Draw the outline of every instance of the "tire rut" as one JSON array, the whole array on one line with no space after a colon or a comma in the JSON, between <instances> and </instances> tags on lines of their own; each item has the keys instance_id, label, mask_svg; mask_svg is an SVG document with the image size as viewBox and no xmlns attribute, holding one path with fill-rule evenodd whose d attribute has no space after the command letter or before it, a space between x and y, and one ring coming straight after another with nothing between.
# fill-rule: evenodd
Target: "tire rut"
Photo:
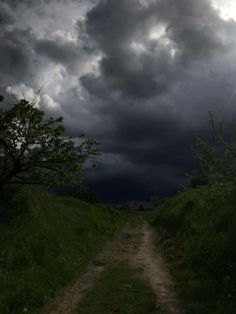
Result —
<instances>
[{"instance_id":1,"label":"tire rut","mask_svg":"<svg viewBox=\"0 0 236 314\"><path fill-rule=\"evenodd\" d=\"M124 262L128 263L135 269L142 269L144 278L149 281L157 298L156 313L171 314L182 314L185 312L181 308L179 300L175 291L175 285L167 269L166 264L161 254L157 252L154 246L154 236L153 231L149 224L145 222L141 225L135 226L128 224L123 230L112 242L108 244L105 250L100 254L88 265L86 273L82 275L78 281L72 285L63 289L59 295L49 304L43 308L41 314L68 314L79 313L78 310L80 301L87 292L92 289L97 280L100 278L105 269L115 263Z\"/></svg>"}]
</instances>

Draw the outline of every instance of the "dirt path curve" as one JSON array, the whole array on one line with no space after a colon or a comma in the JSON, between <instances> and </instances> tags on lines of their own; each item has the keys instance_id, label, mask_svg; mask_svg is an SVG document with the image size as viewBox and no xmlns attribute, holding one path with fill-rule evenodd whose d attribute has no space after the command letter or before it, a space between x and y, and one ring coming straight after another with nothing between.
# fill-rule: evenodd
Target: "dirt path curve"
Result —
<instances>
[{"instance_id":1,"label":"dirt path curve","mask_svg":"<svg viewBox=\"0 0 236 314\"><path fill-rule=\"evenodd\" d=\"M145 222L141 225L135 226L127 225L124 229L106 248L96 259L89 264L87 271L74 285L67 287L48 305L43 308L41 314L69 314L78 313L79 303L87 291L91 289L102 274L105 268L117 262L128 262L132 267L142 269L144 277L149 281L157 297L157 313L170 314L183 314L175 290L174 284L161 255L154 247L153 241L154 241L153 231L147 222Z\"/></svg>"}]
</instances>

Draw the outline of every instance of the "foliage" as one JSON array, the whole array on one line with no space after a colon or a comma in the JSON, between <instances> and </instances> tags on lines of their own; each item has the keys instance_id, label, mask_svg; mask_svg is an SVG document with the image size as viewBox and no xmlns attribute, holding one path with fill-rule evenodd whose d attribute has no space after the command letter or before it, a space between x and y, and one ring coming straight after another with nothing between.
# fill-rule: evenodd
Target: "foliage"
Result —
<instances>
[{"instance_id":1,"label":"foliage","mask_svg":"<svg viewBox=\"0 0 236 314\"><path fill-rule=\"evenodd\" d=\"M195 314L199 313L204 314L231 314L235 313L236 303L236 249L235 245L236 237L235 231L236 227L236 214L235 210L236 202L236 189L234 183L228 182L217 182L209 186L203 186L193 189L189 189L181 193L174 197L168 199L157 207L157 214L152 224L161 232L162 238L161 243L171 265L172 269L180 290L187 305L187 313Z\"/></svg>"},{"instance_id":2,"label":"foliage","mask_svg":"<svg viewBox=\"0 0 236 314\"><path fill-rule=\"evenodd\" d=\"M190 186L194 188L198 187L198 186L210 184L209 183L208 175L202 171L200 170L196 170L198 171L193 171L192 175L190 177Z\"/></svg>"},{"instance_id":3,"label":"foliage","mask_svg":"<svg viewBox=\"0 0 236 314\"><path fill-rule=\"evenodd\" d=\"M214 143L211 145L201 138L195 135L196 144L193 150L195 154L201 162L202 170L198 174L193 176L193 184L200 184L213 183L217 181L230 181L236 183L236 129L231 135L226 135L223 125L216 126L214 119L211 113L209 113L209 118L211 127L213 134Z\"/></svg>"},{"instance_id":4,"label":"foliage","mask_svg":"<svg viewBox=\"0 0 236 314\"><path fill-rule=\"evenodd\" d=\"M78 182L78 177L81 177L83 164L86 159L90 157L98 155L97 142L92 139L82 136L80 143L77 147L72 139L63 137L64 131L63 120L61 117L56 119L50 118L46 120L44 117L44 112L40 110L35 106L35 102L31 103L21 98L11 109L1 109L0 114L0 188L9 183L24 184L32 184L61 185L70 186Z\"/></svg>"},{"instance_id":5,"label":"foliage","mask_svg":"<svg viewBox=\"0 0 236 314\"><path fill-rule=\"evenodd\" d=\"M75 185L77 186L66 188L64 187L60 188L60 187L56 189L54 187L53 191L61 195L75 197L73 198L78 198L81 200L83 200L89 203L101 203L102 201L97 193L87 186L85 185Z\"/></svg>"},{"instance_id":6,"label":"foliage","mask_svg":"<svg viewBox=\"0 0 236 314\"><path fill-rule=\"evenodd\" d=\"M152 204L154 207L159 205L165 201L165 198L163 197L158 196L154 196L150 198L150 200Z\"/></svg>"},{"instance_id":7,"label":"foliage","mask_svg":"<svg viewBox=\"0 0 236 314\"><path fill-rule=\"evenodd\" d=\"M99 252L106 243L124 224L127 220L126 215L106 206L95 206L74 198L58 196L44 192L35 188L23 186L14 194L14 200L2 200L0 206L13 206L16 212L25 212L26 207L28 214L23 217L19 215L8 223L0 223L0 313L4 314L36 313L35 308L39 307L55 294L58 288L66 284L82 274L89 260Z\"/></svg>"},{"instance_id":8,"label":"foliage","mask_svg":"<svg viewBox=\"0 0 236 314\"><path fill-rule=\"evenodd\" d=\"M102 277L97 283L91 292L88 293L81 302L78 309L78 313L83 314L108 314L112 313L133 314L142 314L155 313L156 297L149 284L144 281L140 278L135 270L124 264L120 264L112 267L106 270L105 271Z\"/></svg>"},{"instance_id":9,"label":"foliage","mask_svg":"<svg viewBox=\"0 0 236 314\"><path fill-rule=\"evenodd\" d=\"M172 266L172 270L187 305L187 313L196 314L231 314L235 313L236 303L236 251L235 244L236 214L235 210L236 202L236 133L227 134L222 126L216 126L212 114L209 113L210 121L214 142L210 143L195 135L196 142L194 151L201 164L201 170L194 173L192 177L191 184L194 189L188 189L184 192L166 200L164 203L158 204L156 217L154 221L154 226L161 230L163 248Z\"/></svg>"}]
</instances>

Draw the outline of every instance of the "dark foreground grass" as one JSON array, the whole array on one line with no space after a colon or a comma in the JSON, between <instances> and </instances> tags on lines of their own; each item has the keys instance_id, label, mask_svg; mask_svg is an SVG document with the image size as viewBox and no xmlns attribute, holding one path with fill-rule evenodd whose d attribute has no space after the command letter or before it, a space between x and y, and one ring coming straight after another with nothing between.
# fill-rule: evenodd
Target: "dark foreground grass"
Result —
<instances>
[{"instance_id":1,"label":"dark foreground grass","mask_svg":"<svg viewBox=\"0 0 236 314\"><path fill-rule=\"evenodd\" d=\"M71 281L82 273L87 263L121 227L127 219L124 214L107 207L89 204L77 199L57 196L31 188L24 188L13 194L11 192L1 196L0 215L1 220L0 225L0 314L17 313L35 313L35 309L39 307L55 294L57 288Z\"/></svg>"},{"instance_id":2,"label":"dark foreground grass","mask_svg":"<svg viewBox=\"0 0 236 314\"><path fill-rule=\"evenodd\" d=\"M117 265L110 268L105 271L102 277L97 283L92 291L87 294L82 301L78 309L78 314L111 314L115 313L128 314L149 314L154 313L156 300L155 296L149 284L144 281L137 274L135 270L131 269L126 265L122 264L123 265Z\"/></svg>"},{"instance_id":3,"label":"dark foreground grass","mask_svg":"<svg viewBox=\"0 0 236 314\"><path fill-rule=\"evenodd\" d=\"M173 197L166 200L158 206L156 218L153 223L162 237L162 246L172 266L173 273L179 286L179 288L186 303L187 313L196 314L236 314L236 208L235 191L233 187L227 184L217 184L211 187L203 186L196 189L190 189Z\"/></svg>"}]
</instances>

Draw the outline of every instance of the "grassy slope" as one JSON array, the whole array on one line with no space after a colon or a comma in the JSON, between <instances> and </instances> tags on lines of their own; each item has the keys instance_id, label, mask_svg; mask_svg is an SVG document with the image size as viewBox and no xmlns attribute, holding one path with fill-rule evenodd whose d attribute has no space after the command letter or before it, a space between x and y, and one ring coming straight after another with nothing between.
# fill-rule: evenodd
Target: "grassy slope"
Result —
<instances>
[{"instance_id":1,"label":"grassy slope","mask_svg":"<svg viewBox=\"0 0 236 314\"><path fill-rule=\"evenodd\" d=\"M102 277L97 283L92 291L87 294L79 305L78 312L80 314L109 314L113 313L132 314L144 314L155 313L156 298L149 284L139 278L139 276L136 271L123 264L111 267L105 271Z\"/></svg>"},{"instance_id":2,"label":"grassy slope","mask_svg":"<svg viewBox=\"0 0 236 314\"><path fill-rule=\"evenodd\" d=\"M97 253L108 239L123 225L126 219L125 215L106 207L91 205L76 199L57 196L31 188L20 190L14 197L10 194L1 199L0 212L1 217L0 231L0 314L29 312L33 313L35 309L47 301L55 292L58 287L72 280L83 271L89 259ZM13 215L14 219L10 220Z\"/></svg>"},{"instance_id":3,"label":"grassy slope","mask_svg":"<svg viewBox=\"0 0 236 314\"><path fill-rule=\"evenodd\" d=\"M162 235L162 241L164 250L170 261L180 289L188 306L188 313L195 314L231 314L236 313L236 207L235 192L231 187L218 184L212 187L202 187L195 189L190 189L172 198L168 199L158 206L157 211L157 216L153 223L154 225Z\"/></svg>"}]
</instances>

